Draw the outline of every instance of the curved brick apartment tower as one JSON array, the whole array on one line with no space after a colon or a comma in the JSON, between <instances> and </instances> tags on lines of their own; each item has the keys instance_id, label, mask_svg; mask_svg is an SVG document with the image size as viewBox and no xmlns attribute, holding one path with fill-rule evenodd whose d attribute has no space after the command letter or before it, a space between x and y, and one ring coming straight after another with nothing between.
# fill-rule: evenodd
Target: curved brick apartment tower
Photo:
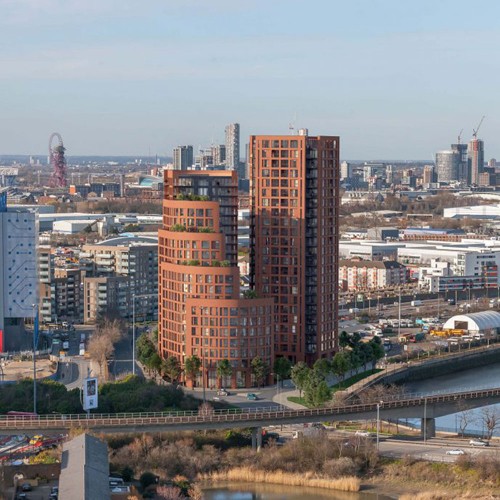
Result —
<instances>
[{"instance_id":1,"label":"curved brick apartment tower","mask_svg":"<svg viewBox=\"0 0 500 500\"><path fill-rule=\"evenodd\" d=\"M274 330L274 298L240 298L239 270L237 264L237 177L235 171L171 171L164 172L163 224L159 232L159 351L162 357L176 356L183 366L186 358L196 354L202 361L202 369L196 385L217 386L216 366L218 361L228 359L232 367L231 387L247 387L253 384L250 365L253 358L259 355L271 368L274 357L273 340Z\"/></svg>"}]
</instances>

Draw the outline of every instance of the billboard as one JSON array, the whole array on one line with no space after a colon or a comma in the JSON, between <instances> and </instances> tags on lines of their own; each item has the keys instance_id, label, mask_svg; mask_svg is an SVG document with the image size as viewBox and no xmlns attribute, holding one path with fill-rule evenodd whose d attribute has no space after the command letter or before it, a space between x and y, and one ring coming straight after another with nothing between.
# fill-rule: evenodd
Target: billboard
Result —
<instances>
[{"instance_id":1,"label":"billboard","mask_svg":"<svg viewBox=\"0 0 500 500\"><path fill-rule=\"evenodd\" d=\"M97 378L84 378L83 393L83 409L86 411L97 408L98 406L98 382Z\"/></svg>"}]
</instances>

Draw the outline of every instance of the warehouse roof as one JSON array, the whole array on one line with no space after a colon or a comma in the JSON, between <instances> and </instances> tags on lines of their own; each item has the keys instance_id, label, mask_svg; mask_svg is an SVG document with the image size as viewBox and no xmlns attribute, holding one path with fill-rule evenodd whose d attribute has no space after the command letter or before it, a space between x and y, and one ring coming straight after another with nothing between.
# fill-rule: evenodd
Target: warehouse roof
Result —
<instances>
[{"instance_id":1,"label":"warehouse roof","mask_svg":"<svg viewBox=\"0 0 500 500\"><path fill-rule=\"evenodd\" d=\"M500 328L500 313L493 311L484 311L480 312L454 316L447 320L442 329L455 329L456 322L467 322L468 325L467 330L478 331L486 330L496 328Z\"/></svg>"}]
</instances>

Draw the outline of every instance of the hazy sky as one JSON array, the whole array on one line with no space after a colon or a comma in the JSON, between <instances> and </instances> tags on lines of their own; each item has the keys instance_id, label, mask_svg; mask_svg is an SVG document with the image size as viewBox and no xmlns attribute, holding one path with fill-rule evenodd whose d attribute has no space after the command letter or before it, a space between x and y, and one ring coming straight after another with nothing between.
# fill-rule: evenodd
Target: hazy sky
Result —
<instances>
[{"instance_id":1,"label":"hazy sky","mask_svg":"<svg viewBox=\"0 0 500 500\"><path fill-rule=\"evenodd\" d=\"M53 130L61 133L69 154L169 155L176 144L208 145L224 141L224 125L236 121L241 124L243 144L250 133L287 133L290 122L315 134L341 135L341 158L360 159L431 159L435 150L447 148L464 127L463 140L468 140L482 115L486 116L479 135L485 142L485 157L500 157L500 1L492 0L229 0L0 0L0 154L46 154L48 137Z\"/></svg>"}]
</instances>

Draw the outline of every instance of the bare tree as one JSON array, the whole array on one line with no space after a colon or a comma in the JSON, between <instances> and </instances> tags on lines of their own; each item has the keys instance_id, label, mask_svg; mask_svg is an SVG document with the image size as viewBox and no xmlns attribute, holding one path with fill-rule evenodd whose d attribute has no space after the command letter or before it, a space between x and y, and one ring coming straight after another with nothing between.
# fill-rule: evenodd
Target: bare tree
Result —
<instances>
[{"instance_id":1,"label":"bare tree","mask_svg":"<svg viewBox=\"0 0 500 500\"><path fill-rule=\"evenodd\" d=\"M99 364L100 375L103 376L103 369L114 350L113 344L110 338L103 336L99 336L94 333L94 334L89 341L87 349L89 356Z\"/></svg>"},{"instance_id":2,"label":"bare tree","mask_svg":"<svg viewBox=\"0 0 500 500\"><path fill-rule=\"evenodd\" d=\"M485 428L486 428L486 437L489 441L491 439L495 430L500 423L500 414L495 408L491 407L483 407L481 413L481 418Z\"/></svg>"},{"instance_id":3,"label":"bare tree","mask_svg":"<svg viewBox=\"0 0 500 500\"><path fill-rule=\"evenodd\" d=\"M467 429L468 425L476 420L473 410L464 408L458 415L458 419L459 433L462 437L465 435L466 427Z\"/></svg>"},{"instance_id":4,"label":"bare tree","mask_svg":"<svg viewBox=\"0 0 500 500\"><path fill-rule=\"evenodd\" d=\"M120 321L116 320L103 319L97 326L95 331L91 337L88 344L88 352L91 358L95 360L99 364L100 374L102 377L105 373L103 369L106 365L108 359L110 358L114 351L114 345L122 339L122 330Z\"/></svg>"}]
</instances>

